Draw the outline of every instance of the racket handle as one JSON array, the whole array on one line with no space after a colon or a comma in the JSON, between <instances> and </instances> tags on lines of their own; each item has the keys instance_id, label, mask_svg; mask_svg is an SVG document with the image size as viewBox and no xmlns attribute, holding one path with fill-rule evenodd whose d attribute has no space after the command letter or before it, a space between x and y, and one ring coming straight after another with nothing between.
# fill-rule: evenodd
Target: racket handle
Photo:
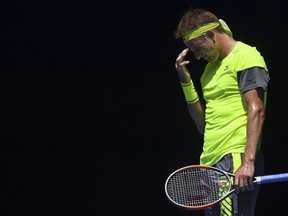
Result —
<instances>
[{"instance_id":1,"label":"racket handle","mask_svg":"<svg viewBox=\"0 0 288 216\"><path fill-rule=\"evenodd\" d=\"M255 183L260 184L270 183L279 182L288 181L288 173L284 173L280 174L268 175L255 177Z\"/></svg>"}]
</instances>

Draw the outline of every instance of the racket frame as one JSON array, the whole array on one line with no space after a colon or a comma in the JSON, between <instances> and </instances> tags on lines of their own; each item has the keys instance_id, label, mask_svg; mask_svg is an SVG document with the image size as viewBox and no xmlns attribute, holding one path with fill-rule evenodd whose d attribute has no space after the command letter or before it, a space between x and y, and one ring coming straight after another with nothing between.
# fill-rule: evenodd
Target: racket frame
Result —
<instances>
[{"instance_id":1,"label":"racket frame","mask_svg":"<svg viewBox=\"0 0 288 216\"><path fill-rule=\"evenodd\" d=\"M222 201L222 200L226 198L236 190L233 187L234 183L233 181L235 176L231 173L226 172L222 170L211 166L199 165L190 165L178 169L169 175L165 183L165 193L170 202L176 206L186 210L199 210L211 207ZM176 174L189 169L197 169L214 170L224 175L227 179L229 183L229 186L228 191L225 195L221 197L217 200L207 204L203 205L192 206L188 205L184 205L177 202L171 198L168 192L168 184L171 178L176 175Z\"/></svg>"}]
</instances>

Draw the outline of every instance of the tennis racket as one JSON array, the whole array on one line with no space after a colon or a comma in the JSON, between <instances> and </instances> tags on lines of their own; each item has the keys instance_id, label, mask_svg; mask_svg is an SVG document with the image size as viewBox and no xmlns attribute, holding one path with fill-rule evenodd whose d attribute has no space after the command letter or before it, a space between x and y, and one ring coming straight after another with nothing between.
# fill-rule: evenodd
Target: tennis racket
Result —
<instances>
[{"instance_id":1,"label":"tennis racket","mask_svg":"<svg viewBox=\"0 0 288 216\"><path fill-rule=\"evenodd\" d=\"M234 175L214 167L198 165L191 165L179 169L173 172L167 179L165 183L165 191L166 195L171 202L177 206L189 210L198 210L210 207L221 201L227 197L235 191L234 186ZM254 184L261 184L288 181L288 173L281 173L283 174L267 175L255 177Z\"/></svg>"}]
</instances>

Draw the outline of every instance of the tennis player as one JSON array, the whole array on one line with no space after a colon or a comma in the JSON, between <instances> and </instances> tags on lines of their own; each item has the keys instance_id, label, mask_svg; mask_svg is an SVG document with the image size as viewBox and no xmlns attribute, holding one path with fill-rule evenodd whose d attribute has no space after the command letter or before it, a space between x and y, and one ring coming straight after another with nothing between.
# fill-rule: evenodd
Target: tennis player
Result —
<instances>
[{"instance_id":1,"label":"tennis player","mask_svg":"<svg viewBox=\"0 0 288 216\"><path fill-rule=\"evenodd\" d=\"M194 9L190 8L181 18L175 33L175 39L182 39L187 48L180 53L176 60L175 66L179 76L181 85L183 89L189 112L200 133L204 135L203 151L200 157L200 164L213 166L235 174L235 180L234 184L237 192L214 207L205 210L205 216L232 215L238 215L253 216L259 189L258 185L253 186L253 176L263 175L264 163L260 148L262 131L265 118L265 109L269 75L264 58L256 48L234 38L227 24L212 13L203 9ZM193 71L193 65L189 65L191 73L187 69L189 61L184 58L189 51L193 52L196 59L203 59L208 62L203 71L200 81L202 89L197 91L194 86L191 78L196 71Z\"/></svg>"}]
</instances>

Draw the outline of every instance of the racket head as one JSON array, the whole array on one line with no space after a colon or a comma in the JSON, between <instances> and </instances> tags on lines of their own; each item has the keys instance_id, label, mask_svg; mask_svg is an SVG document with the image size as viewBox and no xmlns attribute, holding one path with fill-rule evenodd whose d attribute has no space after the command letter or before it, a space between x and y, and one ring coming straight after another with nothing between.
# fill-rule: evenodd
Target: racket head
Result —
<instances>
[{"instance_id":1,"label":"racket head","mask_svg":"<svg viewBox=\"0 0 288 216\"><path fill-rule=\"evenodd\" d=\"M214 167L209 166L197 165L189 165L181 168L173 172L167 179L165 183L165 191L166 195L171 202L178 207L188 210L199 210L204 209L210 207L214 205L222 200L234 191L233 186L233 180L234 175L223 171Z\"/></svg>"}]
</instances>

